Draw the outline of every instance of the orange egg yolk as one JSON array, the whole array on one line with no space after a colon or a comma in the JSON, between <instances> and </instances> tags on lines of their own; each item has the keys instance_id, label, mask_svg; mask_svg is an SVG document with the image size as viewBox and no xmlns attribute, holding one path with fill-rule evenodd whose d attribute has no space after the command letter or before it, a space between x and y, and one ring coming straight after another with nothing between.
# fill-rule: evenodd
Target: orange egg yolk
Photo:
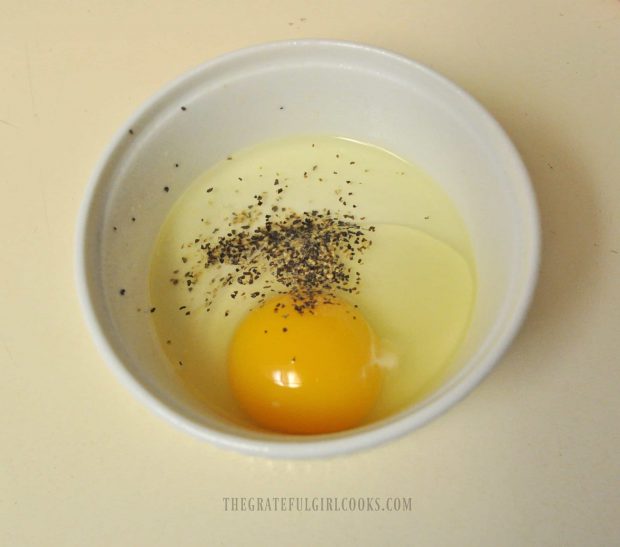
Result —
<instances>
[{"instance_id":1,"label":"orange egg yolk","mask_svg":"<svg viewBox=\"0 0 620 547\"><path fill-rule=\"evenodd\" d=\"M318 434L340 431L358 426L372 409L381 387L382 371L375 361L374 336L368 324L357 309L340 299L320 299L314 308L300 313L294 309L295 302L290 295L273 298L247 315L236 330L229 351L229 371L232 390L240 405L257 424L271 430L294 434Z\"/></svg>"}]
</instances>

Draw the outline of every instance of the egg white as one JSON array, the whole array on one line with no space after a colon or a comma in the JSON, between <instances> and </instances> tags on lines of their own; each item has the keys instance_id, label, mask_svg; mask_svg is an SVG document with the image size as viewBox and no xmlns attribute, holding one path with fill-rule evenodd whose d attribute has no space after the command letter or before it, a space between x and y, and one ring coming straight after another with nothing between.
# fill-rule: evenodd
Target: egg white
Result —
<instances>
[{"instance_id":1,"label":"egg white","mask_svg":"<svg viewBox=\"0 0 620 547\"><path fill-rule=\"evenodd\" d=\"M198 178L178 199L164 224L153 252L150 281L151 305L159 310L153 316L156 332L174 370L182 377L189 390L210 409L233 420L246 423L229 389L226 355L234 332L244 315L258 303L248 295L263 289L269 275L246 289L235 286L222 288L207 310L205 296L232 267L206 268L200 263L200 244L193 241L226 233L232 212L244 210L257 194L263 195L261 208L255 205L250 223L262 224L274 206L299 212L326 208L337 214L353 214L361 225L374 227L372 247L362 255L360 294L342 296L359 307L377 338L376 359L386 370L381 396L369 420L384 417L422 398L442 373L466 331L475 296L475 279L471 248L464 223L442 188L415 166L379 148L336 137L309 136L261 144L231 156ZM191 293L183 276L187 270L195 273ZM285 189L277 195L276 187Z\"/></svg>"}]
</instances>

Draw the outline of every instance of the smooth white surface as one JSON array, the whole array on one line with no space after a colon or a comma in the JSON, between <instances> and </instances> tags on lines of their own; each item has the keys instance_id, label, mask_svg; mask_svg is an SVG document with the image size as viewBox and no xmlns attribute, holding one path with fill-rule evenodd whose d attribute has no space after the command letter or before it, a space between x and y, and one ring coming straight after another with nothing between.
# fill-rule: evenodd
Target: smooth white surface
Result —
<instances>
[{"instance_id":1,"label":"smooth white surface","mask_svg":"<svg viewBox=\"0 0 620 547\"><path fill-rule=\"evenodd\" d=\"M426 423L470 391L496 362L514 336L524 316L535 284L539 251L538 216L528 176L513 146L497 123L468 94L421 65L386 51L349 43L321 41L295 41L270 44L236 52L210 62L180 78L150 100L119 131L94 172L78 223L77 281L83 308L99 349L126 386L155 411L188 432L225 447L273 457L317 457L352 451L392 439ZM382 146L423 167L446 189L460 209L472 234L478 272L478 297L469 335L454 361L452 377L432 396L397 416L358 430L321 438L291 437L249 431L223 421L218 415L201 413L176 381L152 331L148 310L147 277L152 245L173 198L162 199L162 187L170 184L178 194L200 173L223 157L255 142L298 133L340 135ZM118 298L119 287L126 288L127 297ZM173 160L184 167L170 172Z\"/></svg>"}]
</instances>

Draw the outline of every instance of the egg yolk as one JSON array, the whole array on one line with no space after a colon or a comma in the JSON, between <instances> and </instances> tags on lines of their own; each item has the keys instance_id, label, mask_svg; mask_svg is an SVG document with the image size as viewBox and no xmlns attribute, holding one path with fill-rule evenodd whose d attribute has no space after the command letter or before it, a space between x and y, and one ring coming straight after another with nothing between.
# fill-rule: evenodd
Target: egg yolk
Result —
<instances>
[{"instance_id":1,"label":"egg yolk","mask_svg":"<svg viewBox=\"0 0 620 547\"><path fill-rule=\"evenodd\" d=\"M247 315L236 330L229 351L229 371L232 390L242 408L259 425L275 431L296 434L316 434L340 431L357 426L367 415L375 403L381 386L382 372L375 359L374 336L368 324L357 309L340 299L320 298L313 310L295 311L295 300L289 294L273 298Z\"/></svg>"}]
</instances>

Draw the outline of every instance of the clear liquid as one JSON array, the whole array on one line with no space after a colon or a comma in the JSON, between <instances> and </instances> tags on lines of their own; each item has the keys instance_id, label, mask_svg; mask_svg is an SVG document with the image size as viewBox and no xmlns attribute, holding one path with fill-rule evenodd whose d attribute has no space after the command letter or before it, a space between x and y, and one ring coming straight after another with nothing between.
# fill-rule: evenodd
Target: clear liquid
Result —
<instances>
[{"instance_id":1,"label":"clear liquid","mask_svg":"<svg viewBox=\"0 0 620 547\"><path fill-rule=\"evenodd\" d=\"M196 239L213 238L229 230L232 212L246 209L248 204L255 203L247 222L261 224L275 205L299 212L327 208L333 213L354 215L358 224L375 226L372 247L362 256L360 293L344 297L358 305L380 342L396 356L395 365L386 371L382 392L368 422L385 417L422 399L440 380L467 329L475 297L475 270L469 236L460 215L442 188L420 169L383 149L344 138L329 136L303 136L259 144L232 155L201 175L178 199L163 225L153 252L150 280L152 306L159 311L152 315L158 336L175 372L179 374L190 392L213 411L232 420L246 423L228 387L226 356L232 335L241 318L256 304L248 294L230 298L233 287L222 289L214 301L206 305L204 296L213 288L222 272L208 271L198 262L202 252ZM191 292L184 274L192 271ZM254 198L262 194L260 208ZM287 188L279 195L277 188Z\"/></svg>"}]
</instances>

